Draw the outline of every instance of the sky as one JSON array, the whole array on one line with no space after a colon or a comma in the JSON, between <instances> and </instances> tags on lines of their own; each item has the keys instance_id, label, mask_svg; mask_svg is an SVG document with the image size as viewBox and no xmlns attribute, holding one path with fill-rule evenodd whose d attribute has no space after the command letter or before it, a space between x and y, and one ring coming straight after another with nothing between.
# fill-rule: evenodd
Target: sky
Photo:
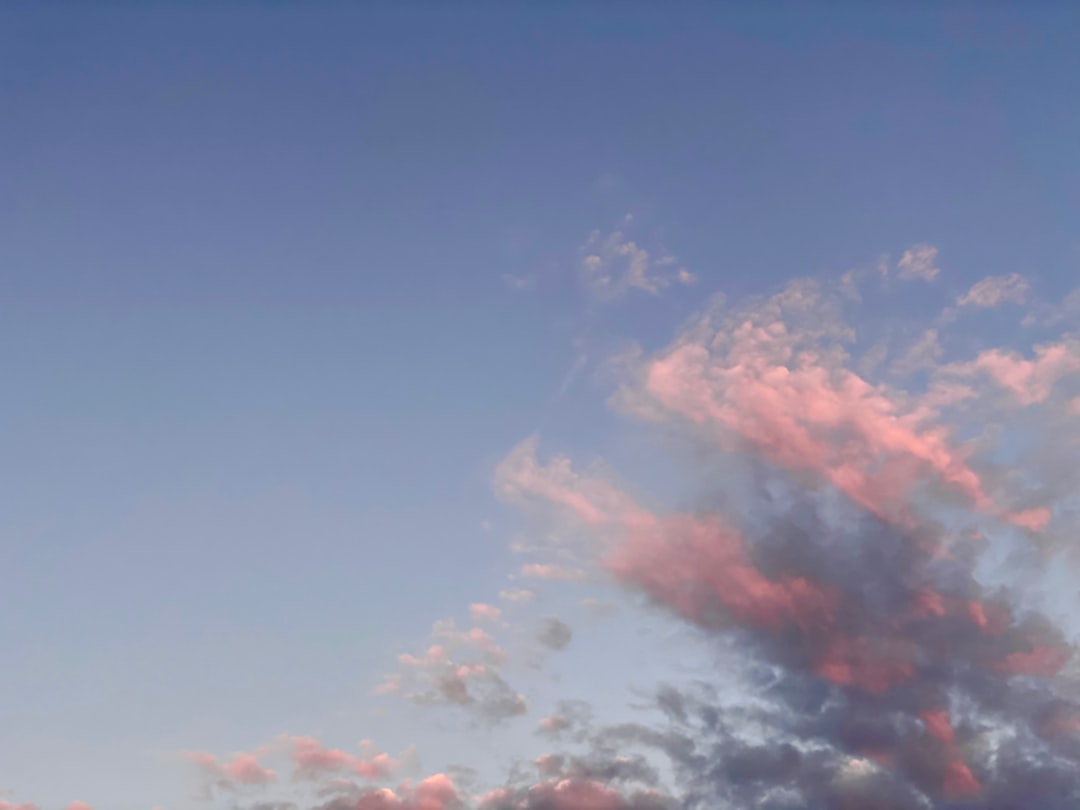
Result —
<instances>
[{"instance_id":1,"label":"sky","mask_svg":"<svg viewBox=\"0 0 1080 810\"><path fill-rule=\"evenodd\" d=\"M0 810L453 810L727 810L997 810L1076 807L1080 789L1080 681L1076 478L1080 415L1080 10L1070 4L618 3L55 3L9 3L0 8L0 569Z\"/></svg>"}]
</instances>

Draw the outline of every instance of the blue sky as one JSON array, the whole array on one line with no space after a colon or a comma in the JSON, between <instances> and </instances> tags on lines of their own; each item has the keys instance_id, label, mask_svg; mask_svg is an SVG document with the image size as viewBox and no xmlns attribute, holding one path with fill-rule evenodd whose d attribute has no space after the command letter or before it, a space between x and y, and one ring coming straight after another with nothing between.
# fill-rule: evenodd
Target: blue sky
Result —
<instances>
[{"instance_id":1,"label":"blue sky","mask_svg":"<svg viewBox=\"0 0 1080 810\"><path fill-rule=\"evenodd\" d=\"M492 489L496 465L521 441L539 432L542 458L565 452L580 466L600 457L635 484L689 504L657 442L611 412L612 360L635 343L647 354L663 349L710 297L770 294L790 279L896 264L912 245L936 245L941 277L866 295L865 326L930 321L981 278L1022 274L1036 319L1080 285L1080 12L1066 4L930 5L570 4L10 4L0 11L0 358L6 384L0 403L0 566L5 573L0 628L0 788L49 810L80 800L114 810L194 807L195 778L179 751L246 752L282 733L310 734L342 748L368 737L393 754L414 744L428 772L491 753L532 756L534 716L496 741L460 718L370 695L401 651L421 649L433 622L453 616L465 628L469 603L495 602L520 562L510 542L536 528ZM538 713L567 691L627 713L621 689L666 678L672 654L629 669L639 628L584 616L571 585L545 592L540 607L573 623L579 638L532 682ZM695 282L597 297L580 271L592 231L614 233L695 276ZM1031 331L993 311L955 338L957 358L992 344L1018 347ZM661 616L641 621L674 634ZM609 669L615 690L595 686Z\"/></svg>"}]
</instances>

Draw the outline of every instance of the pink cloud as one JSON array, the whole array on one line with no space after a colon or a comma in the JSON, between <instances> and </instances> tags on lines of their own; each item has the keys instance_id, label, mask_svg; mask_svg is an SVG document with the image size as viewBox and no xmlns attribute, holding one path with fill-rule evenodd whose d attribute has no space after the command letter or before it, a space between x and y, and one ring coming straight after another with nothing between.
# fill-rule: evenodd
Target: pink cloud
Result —
<instances>
[{"instance_id":1,"label":"pink cloud","mask_svg":"<svg viewBox=\"0 0 1080 810\"><path fill-rule=\"evenodd\" d=\"M574 569L552 564L534 564L523 565L520 572L523 577L535 579L554 581L576 582L584 580L584 573L578 569ZM590 515L590 520L598 523L603 521L602 513L597 512ZM576 510L575 506L570 506Z\"/></svg>"},{"instance_id":2,"label":"pink cloud","mask_svg":"<svg viewBox=\"0 0 1080 810\"><path fill-rule=\"evenodd\" d=\"M351 768L356 761L355 757L341 750L327 748L312 737L294 737L292 741L291 759L295 765L294 778L301 779L317 779L328 773L337 773Z\"/></svg>"},{"instance_id":3,"label":"pink cloud","mask_svg":"<svg viewBox=\"0 0 1080 810\"><path fill-rule=\"evenodd\" d=\"M224 775L239 784L252 785L271 783L277 779L274 771L260 766L254 754L242 753L234 756L232 761L222 767Z\"/></svg>"},{"instance_id":4,"label":"pink cloud","mask_svg":"<svg viewBox=\"0 0 1080 810\"><path fill-rule=\"evenodd\" d=\"M469 610L473 621L477 622L482 621L497 622L501 619L502 611L497 607L483 603L475 603L470 606Z\"/></svg>"},{"instance_id":5,"label":"pink cloud","mask_svg":"<svg viewBox=\"0 0 1080 810\"><path fill-rule=\"evenodd\" d=\"M570 722L566 718L559 716L549 716L542 719L539 725L542 730L553 733L564 730L570 726Z\"/></svg>"},{"instance_id":6,"label":"pink cloud","mask_svg":"<svg viewBox=\"0 0 1080 810\"><path fill-rule=\"evenodd\" d=\"M403 654L398 657L399 662L404 666L415 667L419 667L432 666L446 663L450 660L448 653L444 646L436 644L429 647L422 659L409 654Z\"/></svg>"},{"instance_id":7,"label":"pink cloud","mask_svg":"<svg viewBox=\"0 0 1080 810\"><path fill-rule=\"evenodd\" d=\"M814 348L799 350L814 334L794 331L764 308L713 333L698 331L643 367L638 390L622 395L637 412L648 411L652 418L679 418L702 429L724 447L751 446L770 462L790 469L816 473L852 500L884 520L906 523L912 519L911 495L916 488L933 481L965 497L978 511L998 515L1028 528L1037 528L1049 515L1037 510L1013 514L996 507L964 452L950 445L948 427L934 422L939 409L973 394L967 386L933 386L925 398L898 397L829 360L830 354ZM1067 369L1080 368L1080 361L1063 348L1043 349L1037 362L1019 361L991 352L975 363L1024 397L1046 396L1049 383ZM543 483L548 487L573 483L564 473ZM570 497L562 495L564 503L587 515Z\"/></svg>"},{"instance_id":8,"label":"pink cloud","mask_svg":"<svg viewBox=\"0 0 1080 810\"><path fill-rule=\"evenodd\" d=\"M74 801L67 806L66 810L94 810L94 808L88 803L81 801Z\"/></svg>"},{"instance_id":9,"label":"pink cloud","mask_svg":"<svg viewBox=\"0 0 1080 810\"><path fill-rule=\"evenodd\" d=\"M838 595L803 578L768 579L750 561L741 535L715 519L703 521L684 515L662 519L651 517L637 521L630 527L627 540L607 558L607 567L622 580L631 582L690 621L701 624L708 623L710 613L721 607L740 624L761 629L779 630L787 625L809 629L829 624L837 606Z\"/></svg>"},{"instance_id":10,"label":"pink cloud","mask_svg":"<svg viewBox=\"0 0 1080 810\"><path fill-rule=\"evenodd\" d=\"M22 803L16 804L0 799L0 810L40 810L37 804L30 803Z\"/></svg>"},{"instance_id":11,"label":"pink cloud","mask_svg":"<svg viewBox=\"0 0 1080 810\"><path fill-rule=\"evenodd\" d=\"M384 680L373 689L373 694L381 696L381 695L398 694L401 690L401 675L394 673L384 677Z\"/></svg>"},{"instance_id":12,"label":"pink cloud","mask_svg":"<svg viewBox=\"0 0 1080 810\"><path fill-rule=\"evenodd\" d=\"M983 788L971 771L956 743L955 734L948 711L943 709L934 709L922 712L920 716L929 735L939 743L947 761L942 788L943 793L949 797L960 797L977 795Z\"/></svg>"},{"instance_id":13,"label":"pink cloud","mask_svg":"<svg viewBox=\"0 0 1080 810\"><path fill-rule=\"evenodd\" d=\"M400 763L385 753L380 753L367 759L359 759L354 762L352 769L354 773L366 779L374 781L389 778L397 769Z\"/></svg>"},{"instance_id":14,"label":"pink cloud","mask_svg":"<svg viewBox=\"0 0 1080 810\"><path fill-rule=\"evenodd\" d=\"M554 471L539 465L534 456L526 461L518 457L530 473L518 479L510 466L503 470L504 480L516 480L523 493L545 497L598 529L619 529L622 535L605 557L605 565L617 578L635 585L688 620L704 625L718 608L743 625L774 632L793 625L808 630L829 625L838 605L838 594L805 579L796 577L771 579L762 574L749 559L742 536L716 519L699 519L683 515L660 518L639 507L626 495L573 472L561 463ZM604 503L594 505L584 493L600 493ZM588 504L582 509L580 500L570 495L582 495Z\"/></svg>"},{"instance_id":15,"label":"pink cloud","mask_svg":"<svg viewBox=\"0 0 1080 810\"><path fill-rule=\"evenodd\" d=\"M426 778L414 787L407 783L403 785L396 791L385 788L365 793L357 799L348 802L340 801L334 805L349 810L448 810L462 806L462 799L451 779L442 773Z\"/></svg>"},{"instance_id":16,"label":"pink cloud","mask_svg":"<svg viewBox=\"0 0 1080 810\"><path fill-rule=\"evenodd\" d=\"M642 794L628 798L612 787L597 781L586 779L563 779L543 782L521 790L502 788L491 791L478 798L479 810L511 810L528 807L542 807L551 810L627 810L641 804L637 800ZM656 793L646 792L648 796L658 797ZM647 806L656 806L654 802Z\"/></svg>"},{"instance_id":17,"label":"pink cloud","mask_svg":"<svg viewBox=\"0 0 1080 810\"><path fill-rule=\"evenodd\" d=\"M628 506L628 498L605 481L595 477L584 477L574 471L568 458L556 457L545 467L541 467L536 458L537 441L534 437L522 442L511 451L497 469L495 475L496 490L508 501L520 502L529 497L538 497L564 507L583 523L594 526L604 523L610 513L622 511Z\"/></svg>"},{"instance_id":18,"label":"pink cloud","mask_svg":"<svg viewBox=\"0 0 1080 810\"><path fill-rule=\"evenodd\" d=\"M862 638L851 638L837 633L819 655L815 668L816 674L840 686L856 688L873 695L885 694L895 686L912 678L915 674L914 659L916 650L913 644L893 640L887 645L876 644L874 640Z\"/></svg>"},{"instance_id":19,"label":"pink cloud","mask_svg":"<svg viewBox=\"0 0 1080 810\"><path fill-rule=\"evenodd\" d=\"M208 786L212 785L222 789L233 789L241 785L264 785L276 781L277 777L273 770L260 766L256 755L251 753L236 753L228 763L220 763L213 754L202 752L186 752L185 758L197 765L202 771Z\"/></svg>"},{"instance_id":20,"label":"pink cloud","mask_svg":"<svg viewBox=\"0 0 1080 810\"><path fill-rule=\"evenodd\" d=\"M1001 387L1009 391L1021 405L1030 405L1044 402L1050 395L1055 384L1063 377L1080 371L1080 358L1070 347L1063 344L1036 346L1034 359L1028 360L1011 353L1000 350L989 350L982 353L971 363L955 364L948 369L954 373L971 375L983 372Z\"/></svg>"}]
</instances>

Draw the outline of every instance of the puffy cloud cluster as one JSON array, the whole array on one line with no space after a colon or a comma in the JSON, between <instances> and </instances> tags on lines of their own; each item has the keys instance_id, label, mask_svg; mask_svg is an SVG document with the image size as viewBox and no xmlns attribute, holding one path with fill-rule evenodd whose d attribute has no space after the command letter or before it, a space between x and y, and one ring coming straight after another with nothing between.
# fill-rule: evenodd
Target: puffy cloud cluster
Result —
<instances>
[{"instance_id":1,"label":"puffy cloud cluster","mask_svg":"<svg viewBox=\"0 0 1080 810\"><path fill-rule=\"evenodd\" d=\"M598 561L617 581L649 595L655 603L717 639L735 636L758 672L752 708L724 706L716 694L664 694L670 729L618 729L619 745L641 744L667 756L676 770L683 807L975 808L989 810L1031 806L1064 810L1080 802L1080 706L1068 672L1075 650L1063 630L1011 591L986 587L976 571L990 534L1008 537L1019 555L1045 528L1062 504L1008 491L1017 476L992 464L992 441L964 445L961 405L1005 391L1015 405L1069 412L1066 381L1080 369L1080 354L1068 338L1034 348L1033 360L1000 348L944 364L930 358L928 388L899 390L850 370L848 350L854 333L836 317L837 302L818 285L804 282L733 311L711 311L667 348L639 361L613 403L634 416L678 426L748 471L747 491L731 513L661 514L645 508L606 478L577 471L565 456L541 464L534 439L519 445L499 469L496 485L505 498L557 510L604 539ZM912 277L933 278L931 250L907 253L900 266ZM558 735L572 724L559 714L544 720L544 732ZM1008 404L995 413L1007 421Z\"/></svg>"},{"instance_id":2,"label":"puffy cloud cluster","mask_svg":"<svg viewBox=\"0 0 1080 810\"><path fill-rule=\"evenodd\" d=\"M186 755L200 769L206 797L272 788L286 781L320 797L319 810L633 810L745 808L796 810L1063 810L1080 807L1080 661L1066 627L1040 609L1034 583L1062 559L1060 542L1075 528L1076 443L1060 432L1080 415L1080 342L1067 332L1028 347L987 347L984 340L951 341L950 319L909 333L920 337L890 364L886 348L862 351L863 362L852 364L859 335L843 313L861 299L849 274L837 288L806 280L732 308L717 301L665 348L629 355L611 404L622 413L654 426L725 470L724 492L706 475L675 504L659 505L598 465L582 467L565 455L543 460L536 436L513 448L495 471L496 494L559 530L559 540L519 549L534 556L517 569L499 601L469 604L470 626L438 621L424 645L399 657L397 670L378 688L421 705L455 707L493 724L526 715L529 702L507 679L511 645L523 640L550 652L581 644L563 619L541 614L526 624L519 613L551 592L616 585L685 627L720 655L738 651L739 694L725 693L716 680L657 688L651 702L661 721L599 726L588 703L565 701L533 725L549 752L510 771L501 787L476 790L454 770L402 782L402 761L363 742L354 753L305 736L285 736L251 753ZM674 263L653 257L620 231L590 239L583 267L602 289L656 291L676 280ZM979 281L954 303L986 309L1027 299L1028 283L1016 275ZM896 264L897 278L931 281L938 275L936 248L916 244ZM983 569L993 550L1010 564L1000 583L990 584ZM2 801L0 810L37 810Z\"/></svg>"},{"instance_id":3,"label":"puffy cloud cluster","mask_svg":"<svg viewBox=\"0 0 1080 810\"><path fill-rule=\"evenodd\" d=\"M277 775L275 771L260 765L258 753L237 752L224 762L210 752L186 752L185 758L197 766L202 776L204 797L210 798L216 790L234 791L243 786L266 785L277 781Z\"/></svg>"},{"instance_id":4,"label":"puffy cloud cluster","mask_svg":"<svg viewBox=\"0 0 1080 810\"><path fill-rule=\"evenodd\" d=\"M433 706L457 706L488 722L498 722L524 714L529 710L525 697L510 686L501 672L507 660L507 653L488 631L480 627L461 630L452 619L435 623L425 651L419 655L406 653L399 656L400 671L389 675L376 691L380 693L399 693L418 705ZM485 604L474 604L470 612L476 618L487 621L503 616L501 610Z\"/></svg>"}]
</instances>

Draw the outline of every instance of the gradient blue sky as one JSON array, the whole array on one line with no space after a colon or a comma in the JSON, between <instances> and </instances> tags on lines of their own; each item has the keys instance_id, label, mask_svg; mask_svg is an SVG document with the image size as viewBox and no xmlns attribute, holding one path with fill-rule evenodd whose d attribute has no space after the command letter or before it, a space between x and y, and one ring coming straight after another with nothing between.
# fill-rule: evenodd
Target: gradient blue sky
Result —
<instances>
[{"instance_id":1,"label":"gradient blue sky","mask_svg":"<svg viewBox=\"0 0 1080 810\"><path fill-rule=\"evenodd\" d=\"M192 776L171 757L182 749L247 750L282 732L323 734L340 746L368 736L394 752L414 742L434 768L455 745L456 726L421 726L420 708L386 713L369 694L399 652L425 638L433 621L494 598L517 563L507 546L521 521L492 495L493 468L515 443L538 431L551 448L604 458L628 475L663 477L605 407L604 361L632 338L650 349L664 345L707 295L765 292L794 275L841 272L927 242L940 248L942 301L986 276L1019 272L1051 303L1080 281L1080 10L1069 4L761 4L532 3L354 4L7 3L0 11L0 536L1 609L0 787L50 810L81 798L107 810L188 807ZM607 234L631 211L638 239L676 255L699 282L601 305L578 279L579 250L593 228ZM934 314L922 287L887 298L884 310ZM588 684L588 653L571 649L562 660L569 686Z\"/></svg>"}]
</instances>

